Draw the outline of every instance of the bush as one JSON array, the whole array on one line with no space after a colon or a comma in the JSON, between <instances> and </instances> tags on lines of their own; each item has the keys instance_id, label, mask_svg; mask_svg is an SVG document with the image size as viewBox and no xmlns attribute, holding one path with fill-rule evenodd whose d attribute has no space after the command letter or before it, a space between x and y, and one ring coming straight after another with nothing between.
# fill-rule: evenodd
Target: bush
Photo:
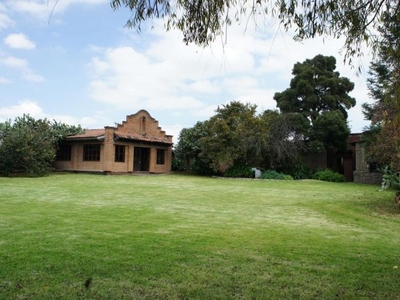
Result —
<instances>
[{"instance_id":1,"label":"bush","mask_svg":"<svg viewBox=\"0 0 400 300\"><path fill-rule=\"evenodd\" d=\"M311 168L304 164L300 163L296 164L295 164L293 168L288 172L295 180L306 179L312 179L314 176L315 171Z\"/></svg>"},{"instance_id":2,"label":"bush","mask_svg":"<svg viewBox=\"0 0 400 300\"><path fill-rule=\"evenodd\" d=\"M324 181L333 182L344 182L345 180L345 176L336 172L333 172L333 171L329 169L324 169L326 170L321 170L316 172L313 179Z\"/></svg>"},{"instance_id":3,"label":"bush","mask_svg":"<svg viewBox=\"0 0 400 300\"><path fill-rule=\"evenodd\" d=\"M399 173L393 171L387 166L386 166L381 169L380 170L382 174L382 189L386 189L390 187L398 191L400 191L400 178Z\"/></svg>"},{"instance_id":4,"label":"bush","mask_svg":"<svg viewBox=\"0 0 400 300\"><path fill-rule=\"evenodd\" d=\"M192 169L196 174L201 175L207 175L205 176L213 175L217 175L218 173L211 168L209 163L201 159L197 158L192 165Z\"/></svg>"},{"instance_id":5,"label":"bush","mask_svg":"<svg viewBox=\"0 0 400 300\"><path fill-rule=\"evenodd\" d=\"M180 159L173 156L172 159L171 170L174 171L186 171L186 168L184 162Z\"/></svg>"},{"instance_id":6,"label":"bush","mask_svg":"<svg viewBox=\"0 0 400 300\"><path fill-rule=\"evenodd\" d=\"M274 170L268 170L262 174L261 179L268 179L285 180L293 180L293 177L290 175L288 175L278 172Z\"/></svg>"},{"instance_id":7,"label":"bush","mask_svg":"<svg viewBox=\"0 0 400 300\"><path fill-rule=\"evenodd\" d=\"M224 177L243 178L253 178L253 172L250 166L242 165L233 165L226 170L224 174Z\"/></svg>"}]
</instances>

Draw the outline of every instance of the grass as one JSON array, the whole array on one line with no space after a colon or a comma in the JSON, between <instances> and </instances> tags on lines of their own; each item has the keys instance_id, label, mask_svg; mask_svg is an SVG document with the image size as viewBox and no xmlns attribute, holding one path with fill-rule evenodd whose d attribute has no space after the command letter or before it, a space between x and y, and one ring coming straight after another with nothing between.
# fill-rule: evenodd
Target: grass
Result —
<instances>
[{"instance_id":1,"label":"grass","mask_svg":"<svg viewBox=\"0 0 400 300\"><path fill-rule=\"evenodd\" d=\"M305 181L241 180L172 175L144 176L107 176L80 174L54 174L43 178L0 178L0 299L400 299L399 287L400 265L400 214L393 200L393 192L380 192L376 186Z\"/></svg>"}]
</instances>

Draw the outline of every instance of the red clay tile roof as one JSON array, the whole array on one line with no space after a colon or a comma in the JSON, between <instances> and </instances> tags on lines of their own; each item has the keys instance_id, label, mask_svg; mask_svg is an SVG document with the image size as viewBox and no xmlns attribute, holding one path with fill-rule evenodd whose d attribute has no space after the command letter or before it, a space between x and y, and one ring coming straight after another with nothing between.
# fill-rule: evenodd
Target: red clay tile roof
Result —
<instances>
[{"instance_id":1,"label":"red clay tile roof","mask_svg":"<svg viewBox=\"0 0 400 300\"><path fill-rule=\"evenodd\" d=\"M123 139L136 141L140 141L152 143L160 143L172 145L172 141L166 137L164 138L157 137L144 135L138 134L130 134L118 132L115 132L115 136L118 138Z\"/></svg>"},{"instance_id":2,"label":"red clay tile roof","mask_svg":"<svg viewBox=\"0 0 400 300\"><path fill-rule=\"evenodd\" d=\"M163 138L157 137L138 134L129 134L121 132L114 132L114 138L135 141L139 141L151 143L160 143L165 144L172 145L172 140L167 137ZM105 129L86 129L84 133L70 136L65 139L77 141L80 140L90 140L101 139L105 134Z\"/></svg>"},{"instance_id":3,"label":"red clay tile roof","mask_svg":"<svg viewBox=\"0 0 400 300\"><path fill-rule=\"evenodd\" d=\"M85 133L69 136L65 139L69 140L83 140L96 139L105 135L105 129L87 129L83 132Z\"/></svg>"}]
</instances>

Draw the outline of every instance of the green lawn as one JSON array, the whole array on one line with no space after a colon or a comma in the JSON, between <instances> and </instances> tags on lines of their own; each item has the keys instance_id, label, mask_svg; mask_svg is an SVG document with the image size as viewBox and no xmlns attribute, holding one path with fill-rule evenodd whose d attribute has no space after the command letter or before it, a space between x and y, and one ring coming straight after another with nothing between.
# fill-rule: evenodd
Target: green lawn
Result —
<instances>
[{"instance_id":1,"label":"green lawn","mask_svg":"<svg viewBox=\"0 0 400 300\"><path fill-rule=\"evenodd\" d=\"M313 181L275 181L222 179L175 175L133 176L107 176L80 174L56 174L43 178L0 178L0 299L400 299L400 213L393 200L393 191L379 191L379 187L348 183L342 184Z\"/></svg>"}]
</instances>

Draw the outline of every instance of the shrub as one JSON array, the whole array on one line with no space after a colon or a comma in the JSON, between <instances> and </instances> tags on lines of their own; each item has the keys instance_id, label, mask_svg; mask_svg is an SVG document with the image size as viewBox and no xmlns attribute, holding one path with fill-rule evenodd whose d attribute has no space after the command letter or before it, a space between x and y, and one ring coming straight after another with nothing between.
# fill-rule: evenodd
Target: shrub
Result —
<instances>
[{"instance_id":1,"label":"shrub","mask_svg":"<svg viewBox=\"0 0 400 300\"><path fill-rule=\"evenodd\" d=\"M209 163L201 159L197 158L192 165L192 169L196 174L201 175L217 175L218 173L211 168Z\"/></svg>"},{"instance_id":2,"label":"shrub","mask_svg":"<svg viewBox=\"0 0 400 300\"><path fill-rule=\"evenodd\" d=\"M314 176L315 171L313 169L306 165L301 163L298 163L293 166L293 168L288 172L295 180L306 179L312 179Z\"/></svg>"},{"instance_id":3,"label":"shrub","mask_svg":"<svg viewBox=\"0 0 400 300\"><path fill-rule=\"evenodd\" d=\"M288 175L278 172L274 170L268 170L262 174L261 179L268 179L285 180L293 180L293 177L290 175Z\"/></svg>"},{"instance_id":4,"label":"shrub","mask_svg":"<svg viewBox=\"0 0 400 300\"><path fill-rule=\"evenodd\" d=\"M253 178L253 172L250 166L242 165L233 165L226 170L224 174L224 177L243 178Z\"/></svg>"},{"instance_id":5,"label":"shrub","mask_svg":"<svg viewBox=\"0 0 400 300\"><path fill-rule=\"evenodd\" d=\"M393 171L387 166L386 166L381 169L380 170L382 174L382 189L386 189L390 187L398 191L400 191L400 178L399 173L397 173Z\"/></svg>"},{"instance_id":6,"label":"shrub","mask_svg":"<svg viewBox=\"0 0 400 300\"><path fill-rule=\"evenodd\" d=\"M172 157L172 161L171 170L174 171L185 171L186 169L184 162L180 159L174 156Z\"/></svg>"},{"instance_id":7,"label":"shrub","mask_svg":"<svg viewBox=\"0 0 400 300\"><path fill-rule=\"evenodd\" d=\"M316 172L313 179L324 181L333 182L344 182L345 180L345 179L344 175L340 174L329 169L324 169L326 170L321 170Z\"/></svg>"}]
</instances>

